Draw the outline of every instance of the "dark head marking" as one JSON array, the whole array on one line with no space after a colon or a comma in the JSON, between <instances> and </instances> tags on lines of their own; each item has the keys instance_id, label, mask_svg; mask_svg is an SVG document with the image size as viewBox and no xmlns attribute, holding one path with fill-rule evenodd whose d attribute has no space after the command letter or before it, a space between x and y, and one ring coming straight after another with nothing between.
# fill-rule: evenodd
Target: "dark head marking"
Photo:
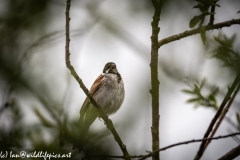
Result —
<instances>
[{"instance_id":1,"label":"dark head marking","mask_svg":"<svg viewBox=\"0 0 240 160\"><path fill-rule=\"evenodd\" d=\"M108 62L105 66L103 70L103 73L113 73L117 74L118 72L116 66L116 64L112 62Z\"/></svg>"},{"instance_id":2,"label":"dark head marking","mask_svg":"<svg viewBox=\"0 0 240 160\"><path fill-rule=\"evenodd\" d=\"M115 63L113 62L108 62L105 66L103 70L103 73L106 74L110 73L115 74L119 75L118 76L118 83L119 83L121 79L121 75L119 74Z\"/></svg>"}]
</instances>

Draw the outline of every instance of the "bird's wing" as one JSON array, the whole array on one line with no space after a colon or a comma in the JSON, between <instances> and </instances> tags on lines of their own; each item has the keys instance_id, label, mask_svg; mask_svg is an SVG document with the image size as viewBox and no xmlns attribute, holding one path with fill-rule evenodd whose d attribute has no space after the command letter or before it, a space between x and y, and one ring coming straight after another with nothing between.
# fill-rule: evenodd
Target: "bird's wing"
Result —
<instances>
[{"instance_id":1,"label":"bird's wing","mask_svg":"<svg viewBox=\"0 0 240 160\"><path fill-rule=\"evenodd\" d=\"M89 100L87 96L80 110L80 115L79 124L81 129L80 136L82 139L83 141L87 133L90 126L98 116L98 114L97 110L92 110L93 106L94 105L90 105L90 101ZM102 85L102 83L100 82L104 81L104 76L102 75L100 75L94 82L90 90L90 92L93 98L95 98L94 97L96 93ZM79 149L79 151L80 151L82 147L77 144L78 145L73 145L73 149L74 149L78 146Z\"/></svg>"},{"instance_id":2,"label":"bird's wing","mask_svg":"<svg viewBox=\"0 0 240 160\"><path fill-rule=\"evenodd\" d=\"M94 82L90 90L91 95L94 97L95 94L101 86L102 84L101 82L103 81L104 77L103 75L100 75ZM80 121L83 122L83 120L86 115L87 110L89 109L88 107L90 102L88 98L87 96L80 110Z\"/></svg>"},{"instance_id":3,"label":"bird's wing","mask_svg":"<svg viewBox=\"0 0 240 160\"><path fill-rule=\"evenodd\" d=\"M95 81L92 86L90 90L90 92L94 98L94 95L101 86L103 81L104 81L104 76L102 75L100 75Z\"/></svg>"}]
</instances>

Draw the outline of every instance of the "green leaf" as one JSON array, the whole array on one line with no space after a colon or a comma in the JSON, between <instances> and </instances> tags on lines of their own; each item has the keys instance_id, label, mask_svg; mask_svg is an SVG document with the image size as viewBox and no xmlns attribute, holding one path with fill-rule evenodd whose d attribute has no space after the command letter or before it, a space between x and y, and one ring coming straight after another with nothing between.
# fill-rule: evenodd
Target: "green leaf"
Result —
<instances>
[{"instance_id":1,"label":"green leaf","mask_svg":"<svg viewBox=\"0 0 240 160\"><path fill-rule=\"evenodd\" d=\"M219 90L219 88L217 87L215 87L212 92L213 96L214 95L218 94Z\"/></svg>"},{"instance_id":2,"label":"green leaf","mask_svg":"<svg viewBox=\"0 0 240 160\"><path fill-rule=\"evenodd\" d=\"M201 92L201 88L198 88L200 87L196 84L194 84L194 91L196 94L200 94Z\"/></svg>"},{"instance_id":3,"label":"green leaf","mask_svg":"<svg viewBox=\"0 0 240 160\"><path fill-rule=\"evenodd\" d=\"M190 94L197 94L195 92L190 90L185 89L183 90L182 91L182 92Z\"/></svg>"},{"instance_id":4,"label":"green leaf","mask_svg":"<svg viewBox=\"0 0 240 160\"><path fill-rule=\"evenodd\" d=\"M221 7L218 3L217 5L217 0L216 3L212 3L212 5L219 7Z\"/></svg>"},{"instance_id":5,"label":"green leaf","mask_svg":"<svg viewBox=\"0 0 240 160\"><path fill-rule=\"evenodd\" d=\"M216 103L212 106L213 108L213 109L217 111L219 108L217 104Z\"/></svg>"},{"instance_id":6,"label":"green leaf","mask_svg":"<svg viewBox=\"0 0 240 160\"><path fill-rule=\"evenodd\" d=\"M211 93L208 97L210 101L214 102L215 103L216 103L216 99L214 95L212 94Z\"/></svg>"},{"instance_id":7,"label":"green leaf","mask_svg":"<svg viewBox=\"0 0 240 160\"><path fill-rule=\"evenodd\" d=\"M195 16L190 20L189 27L191 28L195 27L198 22L199 24L200 18L199 16Z\"/></svg>"},{"instance_id":8,"label":"green leaf","mask_svg":"<svg viewBox=\"0 0 240 160\"><path fill-rule=\"evenodd\" d=\"M196 102L200 100L199 98L193 98L188 100L187 99L187 103L189 103Z\"/></svg>"},{"instance_id":9,"label":"green leaf","mask_svg":"<svg viewBox=\"0 0 240 160\"><path fill-rule=\"evenodd\" d=\"M199 3L192 8L199 8L203 6Z\"/></svg>"},{"instance_id":10,"label":"green leaf","mask_svg":"<svg viewBox=\"0 0 240 160\"><path fill-rule=\"evenodd\" d=\"M53 124L43 116L43 114L36 108L34 108L34 111L35 113L38 117L44 126L49 127L54 127L54 124Z\"/></svg>"},{"instance_id":11,"label":"green leaf","mask_svg":"<svg viewBox=\"0 0 240 160\"><path fill-rule=\"evenodd\" d=\"M206 78L204 78L201 83L199 88L202 89L202 88L206 82Z\"/></svg>"},{"instance_id":12,"label":"green leaf","mask_svg":"<svg viewBox=\"0 0 240 160\"><path fill-rule=\"evenodd\" d=\"M206 36L205 27L202 27L201 30L201 38L204 45L205 45L206 41Z\"/></svg>"}]
</instances>

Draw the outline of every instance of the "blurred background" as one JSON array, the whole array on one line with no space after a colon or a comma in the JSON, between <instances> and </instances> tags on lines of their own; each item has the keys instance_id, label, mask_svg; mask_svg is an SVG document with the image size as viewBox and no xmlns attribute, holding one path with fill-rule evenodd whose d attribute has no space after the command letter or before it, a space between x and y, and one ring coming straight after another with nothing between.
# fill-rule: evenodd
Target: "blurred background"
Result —
<instances>
[{"instance_id":1,"label":"blurred background","mask_svg":"<svg viewBox=\"0 0 240 160\"><path fill-rule=\"evenodd\" d=\"M65 12L66 2L62 0L0 0L0 7L0 129L0 149L17 152L23 150L31 152L37 150L45 150L57 153L69 153L79 130L77 126L80 108L86 96L68 70L65 65ZM107 62L115 62L124 80L126 94L124 102L120 110L110 118L131 155L145 154L151 150L151 117L150 74L151 24L153 12L151 1L127 0L118 1L102 0L72 0L70 28L71 38L70 48L72 64L86 86L90 88L97 76L101 74L104 66ZM193 103L185 103L191 96L180 91L188 87L185 82L189 79L200 82L204 77L207 81L206 94L213 85L219 86L219 93L216 97L219 106L227 90L227 86L231 84L235 77L234 73L231 69L222 67L222 63L215 59L210 59L207 53L211 50L210 39L222 33L230 37L235 34L239 35L239 25L234 25L223 29L206 32L209 44L204 46L199 35L188 37L161 47L159 51L160 108L160 146L162 147L182 141L202 138L208 126L216 111L211 107L200 106L196 108ZM200 14L198 10L192 9L196 2L192 0L171 0L164 3L161 18L159 40L190 29L189 22L195 15ZM88 148L85 154L104 155L122 155L121 151L110 132L106 128L102 120L97 119L90 128ZM203 160L216 159L238 145L237 139L228 138L214 141L210 144L202 158ZM166 160L176 159L180 160L193 159L201 143L195 143L169 149L160 153L161 159ZM236 0L219 1L220 8L216 7L215 23L239 18L240 1ZM236 114L239 110L240 98L238 94L227 116L229 120L224 120L215 136L228 134L238 129L228 122L237 123ZM239 52L239 39L237 36L234 42L234 49ZM72 159L77 158L83 155L75 153Z\"/></svg>"}]
</instances>

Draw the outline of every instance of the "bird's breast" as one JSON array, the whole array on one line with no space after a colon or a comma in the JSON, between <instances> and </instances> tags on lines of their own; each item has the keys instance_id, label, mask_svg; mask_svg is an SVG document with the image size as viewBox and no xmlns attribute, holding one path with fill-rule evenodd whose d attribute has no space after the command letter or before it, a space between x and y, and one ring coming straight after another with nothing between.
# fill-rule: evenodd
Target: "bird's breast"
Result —
<instances>
[{"instance_id":1,"label":"bird's breast","mask_svg":"<svg viewBox=\"0 0 240 160\"><path fill-rule=\"evenodd\" d=\"M124 85L122 79L119 82L119 77L115 74L106 74L104 77L104 82L98 92L94 97L94 98L98 104L102 107L102 109L105 113L109 115L114 113L119 109L123 102L125 94Z\"/></svg>"}]
</instances>

